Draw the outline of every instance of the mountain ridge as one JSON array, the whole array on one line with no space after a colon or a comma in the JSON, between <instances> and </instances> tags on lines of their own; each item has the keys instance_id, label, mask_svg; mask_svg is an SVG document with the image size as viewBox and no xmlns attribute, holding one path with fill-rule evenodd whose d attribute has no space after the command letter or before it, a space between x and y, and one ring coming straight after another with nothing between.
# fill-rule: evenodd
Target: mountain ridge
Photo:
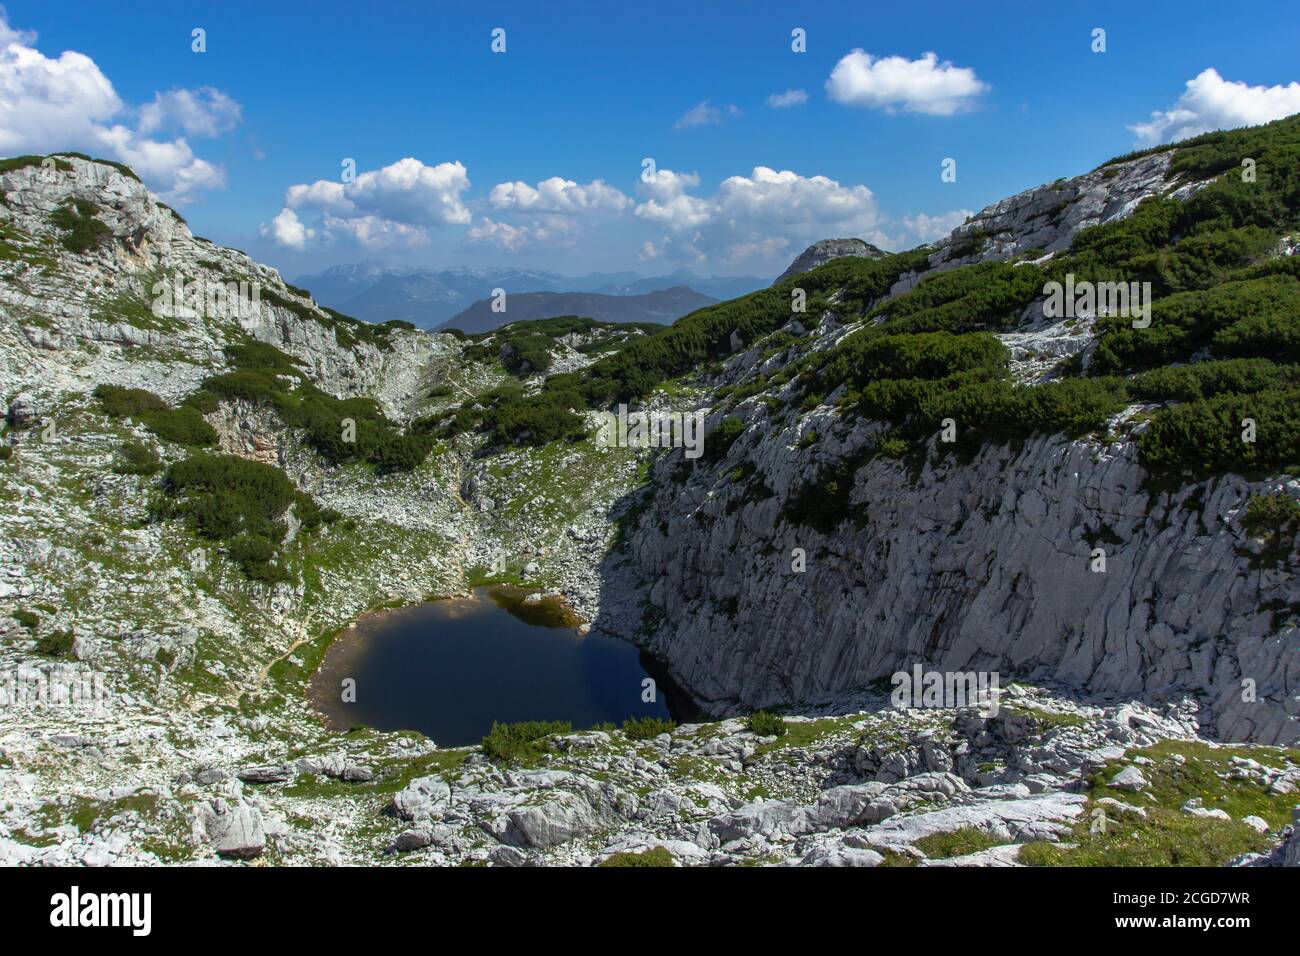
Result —
<instances>
[{"instance_id":1,"label":"mountain ridge","mask_svg":"<svg viewBox=\"0 0 1300 956\"><path fill-rule=\"evenodd\" d=\"M322 304L366 321L408 321L420 328L436 328L501 288L509 294L545 292L563 294L597 294L615 296L635 296L664 291L677 286L687 286L696 292L714 299L730 298L766 284L765 280L751 277L702 277L684 269L663 276L646 278L632 271L591 273L570 278L553 272L512 268L489 268L453 267L440 270L391 266L373 261L338 265L294 279L293 285L310 290Z\"/></svg>"},{"instance_id":2,"label":"mountain ridge","mask_svg":"<svg viewBox=\"0 0 1300 956\"><path fill-rule=\"evenodd\" d=\"M439 326L438 330L456 329L472 334L490 331L508 322L531 321L570 315L578 315L604 322L637 323L650 322L667 325L686 314L718 301L683 285L641 294L625 294L537 292L509 294L505 300L505 311L494 311L492 298L477 301Z\"/></svg>"}]
</instances>

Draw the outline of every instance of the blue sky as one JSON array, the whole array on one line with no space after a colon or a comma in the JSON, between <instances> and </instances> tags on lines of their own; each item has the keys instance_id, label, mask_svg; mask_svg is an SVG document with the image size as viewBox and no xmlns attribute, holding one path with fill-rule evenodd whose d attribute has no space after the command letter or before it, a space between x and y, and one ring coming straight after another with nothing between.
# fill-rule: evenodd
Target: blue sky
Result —
<instances>
[{"instance_id":1,"label":"blue sky","mask_svg":"<svg viewBox=\"0 0 1300 956\"><path fill-rule=\"evenodd\" d=\"M814 238L853 234L895 248L938 237L973 209L1042 182L1078 173L1139 144L1300 111L1300 18L1291 4L1107 3L1070 4L823 3L806 12L789 12L794 4L708 2L625 5L566 3L168 3L147 14L140 3L7 2L0 70L0 155L70 148L137 162L149 183L180 207L197 233L244 250L294 276L332 263L372 259L422 266L515 265L570 273L627 268L654 275L681 266L710 274L774 274ZM650 184L640 181L645 156L664 174ZM506 29L506 53L491 52L491 30ZM956 182L941 182L940 163L957 160ZM191 30L205 29L207 52L192 52ZM341 184L341 163L355 159L357 180ZM806 30L806 53L790 49L795 27ZM1098 26L1106 31L1104 54L1090 49ZM1177 108L1142 134L1131 128ZM767 105L792 90L789 106Z\"/></svg>"}]
</instances>

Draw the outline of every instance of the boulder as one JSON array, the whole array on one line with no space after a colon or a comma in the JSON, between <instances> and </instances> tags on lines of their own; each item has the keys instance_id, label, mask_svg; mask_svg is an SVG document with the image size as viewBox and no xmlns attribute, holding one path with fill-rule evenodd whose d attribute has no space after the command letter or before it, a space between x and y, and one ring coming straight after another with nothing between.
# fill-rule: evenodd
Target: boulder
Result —
<instances>
[{"instance_id":1,"label":"boulder","mask_svg":"<svg viewBox=\"0 0 1300 956\"><path fill-rule=\"evenodd\" d=\"M389 809L393 814L401 819L412 821L441 819L451 801L451 789L448 783L439 776L432 775L415 779L393 797Z\"/></svg>"},{"instance_id":2,"label":"boulder","mask_svg":"<svg viewBox=\"0 0 1300 956\"><path fill-rule=\"evenodd\" d=\"M214 850L219 856L236 859L250 859L258 857L265 851L266 836L261 815L257 809L242 800L230 800L219 797L203 803L198 812L198 819L203 831Z\"/></svg>"}]
</instances>

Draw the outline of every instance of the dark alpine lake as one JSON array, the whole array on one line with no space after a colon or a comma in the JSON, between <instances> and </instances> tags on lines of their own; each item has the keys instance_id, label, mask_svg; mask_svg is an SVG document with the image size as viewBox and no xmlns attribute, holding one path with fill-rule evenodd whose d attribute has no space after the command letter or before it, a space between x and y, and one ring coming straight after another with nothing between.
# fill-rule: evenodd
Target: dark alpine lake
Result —
<instances>
[{"instance_id":1,"label":"dark alpine lake","mask_svg":"<svg viewBox=\"0 0 1300 956\"><path fill-rule=\"evenodd\" d=\"M522 603L524 592L509 588L478 588L470 598L447 599L368 616L334 642L313 682L312 698L331 723L342 729L361 724L384 730L419 730L443 747L477 743L496 721L568 720L576 730L633 717L691 717L689 707L653 660L629 643L594 632L582 637L555 609ZM648 676L656 679L656 702L642 702L642 681ZM356 702L342 702L344 679L355 679Z\"/></svg>"}]
</instances>

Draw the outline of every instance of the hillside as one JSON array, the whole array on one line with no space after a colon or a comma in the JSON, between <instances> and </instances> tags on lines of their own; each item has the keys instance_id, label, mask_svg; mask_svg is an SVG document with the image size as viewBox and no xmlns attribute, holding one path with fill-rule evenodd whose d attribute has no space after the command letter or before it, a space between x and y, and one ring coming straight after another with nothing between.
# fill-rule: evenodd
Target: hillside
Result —
<instances>
[{"instance_id":1,"label":"hillside","mask_svg":"<svg viewBox=\"0 0 1300 956\"><path fill-rule=\"evenodd\" d=\"M703 305L666 328L611 324L584 307L532 323L511 294L508 326L468 336L365 323L328 308L241 253L198 239L125 168L69 154L0 160L0 388L9 410L3 438L0 665L11 675L102 680L112 706L0 710L0 862L104 864L264 859L270 863L584 865L660 850L682 865L1135 864L1300 862L1300 842L1287 827L1300 776L1297 530L1300 526L1300 257L1300 120L1292 119L1128 157L993 204L938 244L894 255L838 257L738 299ZM365 612L463 592L490 578L524 582L561 599L590 625L646 647L716 720L645 732L634 726L542 732L513 764L480 748L442 748L418 734L328 730L308 701L308 682L337 633ZM1009 686L1002 712L891 707L881 680L910 667L998 671ZM620 402L706 414L705 455L602 446L594 415ZM1092 306L1046 314L1051 283L1150 282L1149 325ZM1086 823L1103 806L1126 825L1098 835ZM1241 156L1257 159L1258 181L1241 181Z\"/></svg>"}]
</instances>

